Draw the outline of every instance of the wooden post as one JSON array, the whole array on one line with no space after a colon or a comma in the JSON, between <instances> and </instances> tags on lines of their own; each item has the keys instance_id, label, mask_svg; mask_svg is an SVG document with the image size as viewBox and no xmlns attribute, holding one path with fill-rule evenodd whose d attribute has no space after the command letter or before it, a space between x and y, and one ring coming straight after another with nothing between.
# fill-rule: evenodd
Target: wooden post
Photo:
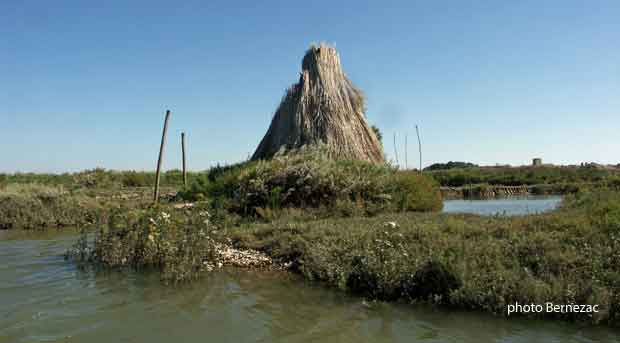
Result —
<instances>
[{"instance_id":1,"label":"wooden post","mask_svg":"<svg viewBox=\"0 0 620 343\"><path fill-rule=\"evenodd\" d=\"M422 154L421 143L418 126L417 124L415 127L416 128L416 132L418 140L419 150L419 170L421 174L422 172Z\"/></svg>"},{"instance_id":2,"label":"wooden post","mask_svg":"<svg viewBox=\"0 0 620 343\"><path fill-rule=\"evenodd\" d=\"M181 134L182 158L183 177L183 181L184 187L187 187L187 181L186 162L186 151L185 134L183 131Z\"/></svg>"},{"instance_id":3,"label":"wooden post","mask_svg":"<svg viewBox=\"0 0 620 343\"><path fill-rule=\"evenodd\" d=\"M408 170L408 151L407 149L408 145L407 140L408 142L408 136L406 132L405 134L405 170Z\"/></svg>"},{"instance_id":4,"label":"wooden post","mask_svg":"<svg viewBox=\"0 0 620 343\"><path fill-rule=\"evenodd\" d=\"M393 138L394 144L393 142L394 147L394 151L395 155L396 163L398 167L399 170L400 168L398 156L396 140L396 133L394 132Z\"/></svg>"},{"instance_id":5,"label":"wooden post","mask_svg":"<svg viewBox=\"0 0 620 343\"><path fill-rule=\"evenodd\" d=\"M160 176L162 161L163 160L164 148L166 140L166 136L168 124L171 112L168 109L166 112L161 142L158 159L156 173L155 185L154 194L154 201L156 204L159 200L159 192Z\"/></svg>"}]
</instances>

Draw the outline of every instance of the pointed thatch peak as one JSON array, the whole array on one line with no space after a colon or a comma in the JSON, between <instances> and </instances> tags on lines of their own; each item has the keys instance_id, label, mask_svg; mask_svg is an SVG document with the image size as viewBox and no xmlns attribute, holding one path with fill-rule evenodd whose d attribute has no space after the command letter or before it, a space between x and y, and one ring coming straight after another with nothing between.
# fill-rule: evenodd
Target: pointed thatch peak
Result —
<instances>
[{"instance_id":1,"label":"pointed thatch peak","mask_svg":"<svg viewBox=\"0 0 620 343\"><path fill-rule=\"evenodd\" d=\"M356 159L379 163L384 161L381 145L374 132L367 123L364 113L364 98L362 92L353 85L342 70L339 56L335 48L325 44L310 47L303 59L300 80L288 89L276 112L268 130L251 159L264 159L273 157L276 153L294 150L306 145L321 143L327 145L330 157L340 159Z\"/></svg>"}]
</instances>

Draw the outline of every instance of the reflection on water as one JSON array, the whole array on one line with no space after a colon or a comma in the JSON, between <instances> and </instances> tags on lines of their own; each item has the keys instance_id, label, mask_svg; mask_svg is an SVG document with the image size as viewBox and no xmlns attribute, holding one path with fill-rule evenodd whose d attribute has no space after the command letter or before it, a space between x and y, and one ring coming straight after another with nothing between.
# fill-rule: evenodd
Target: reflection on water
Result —
<instances>
[{"instance_id":1,"label":"reflection on water","mask_svg":"<svg viewBox=\"0 0 620 343\"><path fill-rule=\"evenodd\" d=\"M619 340L618 334L604 328L579 329L576 325L555 322L497 318L485 314L442 311L426 307L372 302L306 282L294 275L279 273L224 270L210 274L200 281L176 287L163 286L154 273L80 271L60 256L75 239L75 235L48 234L19 237L0 232L0 342L254 342L598 342L611 342Z\"/></svg>"},{"instance_id":2,"label":"reflection on water","mask_svg":"<svg viewBox=\"0 0 620 343\"><path fill-rule=\"evenodd\" d=\"M546 212L555 209L560 205L562 198L558 196L540 196L530 195L528 196L516 196L504 198L453 200L445 200L443 211L447 213L470 213L484 215L493 215L497 214L508 215L522 215Z\"/></svg>"}]
</instances>

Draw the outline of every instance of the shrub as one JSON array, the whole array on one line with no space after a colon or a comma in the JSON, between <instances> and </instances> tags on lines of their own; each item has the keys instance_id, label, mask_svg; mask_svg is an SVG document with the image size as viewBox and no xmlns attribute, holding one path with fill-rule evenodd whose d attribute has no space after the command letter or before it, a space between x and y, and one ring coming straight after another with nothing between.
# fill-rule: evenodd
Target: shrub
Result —
<instances>
[{"instance_id":1,"label":"shrub","mask_svg":"<svg viewBox=\"0 0 620 343\"><path fill-rule=\"evenodd\" d=\"M204 178L194 179L190 185L191 186L181 189L176 195L181 199L188 201L199 201L204 200L207 196L207 185L208 181Z\"/></svg>"},{"instance_id":2,"label":"shrub","mask_svg":"<svg viewBox=\"0 0 620 343\"><path fill-rule=\"evenodd\" d=\"M378 140L379 140L381 144L383 143L382 138L383 140L383 135L379 128L375 125L372 125L371 128L375 134Z\"/></svg>"},{"instance_id":3,"label":"shrub","mask_svg":"<svg viewBox=\"0 0 620 343\"><path fill-rule=\"evenodd\" d=\"M209 181L201 180L193 182L191 187L182 193L182 197L189 199L197 199L199 194L203 197L227 199L231 211L245 215L255 215L257 210L269 208L276 211L282 208L330 209L336 212L357 212L357 208L367 213L374 213L390 209L413 211L441 210L441 198L436 182L429 178L413 172L399 172L387 165L378 165L360 161L336 160L330 158L323 147L303 149L296 153L276 157L270 160L249 162L209 173Z\"/></svg>"},{"instance_id":4,"label":"shrub","mask_svg":"<svg viewBox=\"0 0 620 343\"><path fill-rule=\"evenodd\" d=\"M552 187L552 185L542 184L544 185L536 185L531 189L532 194L539 195L543 195L551 193L553 193L554 188L555 190L559 189L556 187Z\"/></svg>"},{"instance_id":5,"label":"shrub","mask_svg":"<svg viewBox=\"0 0 620 343\"><path fill-rule=\"evenodd\" d=\"M90 188L110 188L115 186L118 182L113 175L113 173L102 168L97 168L95 169L82 171L73 175L73 183L79 187Z\"/></svg>"},{"instance_id":6,"label":"shrub","mask_svg":"<svg viewBox=\"0 0 620 343\"><path fill-rule=\"evenodd\" d=\"M430 260L419 268L413 276L411 291L407 292L410 297L426 300L433 300L437 302L443 300L447 300L451 292L461 287L462 283L460 279L445 265L441 261Z\"/></svg>"},{"instance_id":7,"label":"shrub","mask_svg":"<svg viewBox=\"0 0 620 343\"><path fill-rule=\"evenodd\" d=\"M399 211L438 211L442 209L443 205L441 195L438 191L438 184L432 179L414 171L405 171L401 172L396 172L390 179L388 186L393 199L394 204Z\"/></svg>"},{"instance_id":8,"label":"shrub","mask_svg":"<svg viewBox=\"0 0 620 343\"><path fill-rule=\"evenodd\" d=\"M154 178L152 173L139 172L133 171L130 171L121 173L121 182L124 187L143 187L150 186L154 184Z\"/></svg>"},{"instance_id":9,"label":"shrub","mask_svg":"<svg viewBox=\"0 0 620 343\"><path fill-rule=\"evenodd\" d=\"M174 170L169 170L163 173L162 174L162 184L171 185L183 185L183 174L181 170L177 169L172 169ZM152 182L147 185L152 185L154 184L154 180L155 178L153 176Z\"/></svg>"},{"instance_id":10,"label":"shrub","mask_svg":"<svg viewBox=\"0 0 620 343\"><path fill-rule=\"evenodd\" d=\"M213 182L221 176L227 173L233 172L236 170L240 170L252 162L240 162L242 163L237 163L223 166L218 163L217 165L213 167L207 172L208 180Z\"/></svg>"},{"instance_id":11,"label":"shrub","mask_svg":"<svg viewBox=\"0 0 620 343\"><path fill-rule=\"evenodd\" d=\"M172 211L167 212L157 207L144 210L128 211L119 211L111 215L107 227L102 227L97 231L93 242L89 244L87 233L83 232L82 237L66 256L82 263L86 262L108 268L130 267L136 269L156 269L161 271L162 280L176 282L196 278L201 272L212 267L209 263L215 261L215 241L212 237L216 227L211 223L209 213L204 209L196 208L191 212Z\"/></svg>"},{"instance_id":12,"label":"shrub","mask_svg":"<svg viewBox=\"0 0 620 343\"><path fill-rule=\"evenodd\" d=\"M608 187L615 190L620 190L620 176L616 176L609 178L607 181L607 187Z\"/></svg>"}]
</instances>

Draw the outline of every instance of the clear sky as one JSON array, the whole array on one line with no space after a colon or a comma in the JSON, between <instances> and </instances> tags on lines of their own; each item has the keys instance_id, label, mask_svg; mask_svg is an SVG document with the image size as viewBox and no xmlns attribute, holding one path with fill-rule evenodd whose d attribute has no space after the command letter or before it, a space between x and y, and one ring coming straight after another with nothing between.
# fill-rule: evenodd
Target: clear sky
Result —
<instances>
[{"instance_id":1,"label":"clear sky","mask_svg":"<svg viewBox=\"0 0 620 343\"><path fill-rule=\"evenodd\" d=\"M517 165L530 163L532 157L542 157L544 162L567 164L585 161L620 163L620 0L599 1L277 1L30 1L0 0L0 171L62 172L98 167L110 169L154 169L165 109L173 110L164 168L180 168L180 131L187 131L190 170L202 170L218 162L235 162L248 158L261 139L286 88L298 80L303 54L311 43L323 41L337 45L346 74L367 96L367 118L383 131L385 151L393 159L393 132L397 132L401 163L404 156L404 134L409 133L409 165L418 164L414 124L421 127L424 165L455 160L485 164L508 163Z\"/></svg>"}]
</instances>

